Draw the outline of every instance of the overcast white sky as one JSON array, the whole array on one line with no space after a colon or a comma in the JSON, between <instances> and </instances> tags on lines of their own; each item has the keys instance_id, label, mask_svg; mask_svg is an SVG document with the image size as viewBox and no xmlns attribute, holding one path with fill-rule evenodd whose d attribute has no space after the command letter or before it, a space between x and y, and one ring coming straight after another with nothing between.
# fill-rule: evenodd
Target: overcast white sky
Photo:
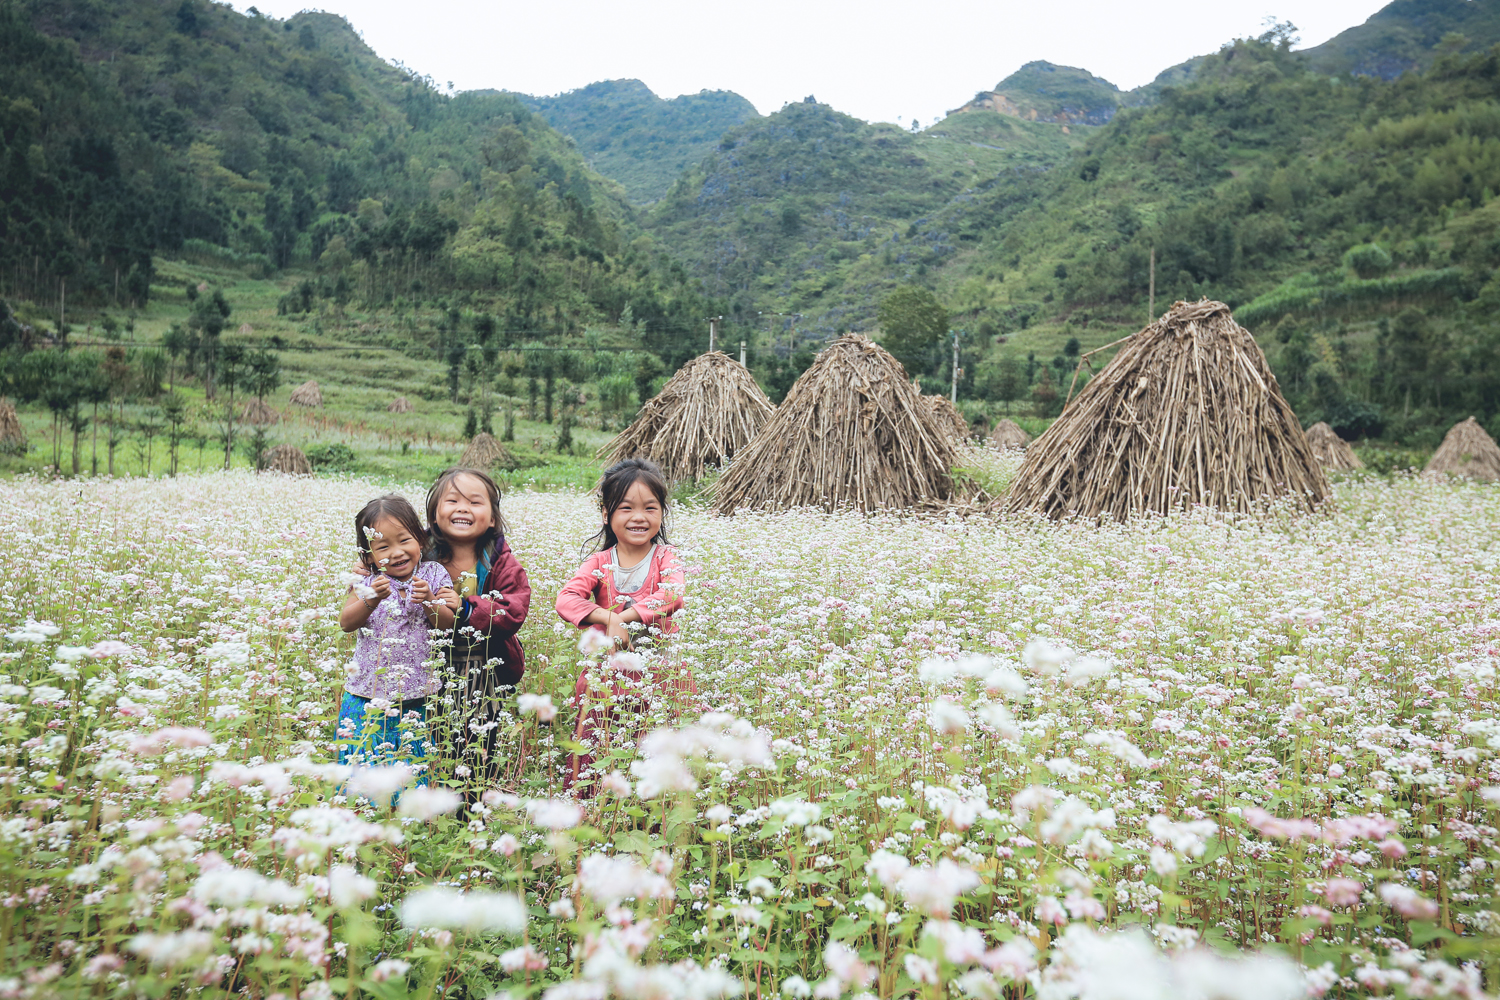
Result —
<instances>
[{"instance_id":1,"label":"overcast white sky","mask_svg":"<svg viewBox=\"0 0 1500 1000\"><path fill-rule=\"evenodd\" d=\"M1033 59L1083 67L1126 90L1149 82L1162 70L1194 55L1210 52L1232 38L1261 34L1266 16L1292 21L1300 30L1301 48L1317 44L1377 12L1387 0L1257 0L1224 3L1211 0L1052 0L1048 2L929 0L920 4L874 0L834 3L823 0L584 0L518 3L508 0L323 0L323 9L345 16L382 57L401 62L459 90L490 88L551 95L605 79L638 78L664 98L711 88L737 91L765 114L809 95L867 121L930 122ZM306 0L253 0L263 13L285 19L307 6ZM232 6L243 12L251 3L236 0Z\"/></svg>"}]
</instances>

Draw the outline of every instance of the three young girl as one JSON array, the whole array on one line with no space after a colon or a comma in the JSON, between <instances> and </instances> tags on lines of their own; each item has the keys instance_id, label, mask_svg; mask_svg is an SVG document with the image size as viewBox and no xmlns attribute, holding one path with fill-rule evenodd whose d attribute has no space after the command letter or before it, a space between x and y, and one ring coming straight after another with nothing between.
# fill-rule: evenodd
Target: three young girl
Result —
<instances>
[{"instance_id":1,"label":"three young girl","mask_svg":"<svg viewBox=\"0 0 1500 1000\"><path fill-rule=\"evenodd\" d=\"M524 671L524 655L517 633L527 618L531 594L529 579L506 540L497 484L481 471L456 467L442 474L427 493L425 532L411 504L394 494L370 502L356 518L356 535L365 577L351 587L339 622L346 631L360 631L340 713L341 761L377 759L398 748L420 763L430 749L408 735L414 724L426 718L443 731L456 755L455 772L475 794L499 782L505 769L497 751L498 728L507 702ZM595 549L558 595L556 607L561 618L582 629L595 629L623 650L659 648L677 627L673 619L683 602L683 568L666 535L667 487L659 469L649 461L627 460L607 469L600 483L601 529L588 543ZM579 714L574 739L589 749L571 757L564 785L588 795L596 753L606 745L620 706L654 691L678 698L697 693L690 673L655 655L649 677L638 657L612 657L599 672L579 676L572 701ZM440 660L432 656L432 637L447 640ZM372 728L365 721L371 711L379 717Z\"/></svg>"}]
</instances>

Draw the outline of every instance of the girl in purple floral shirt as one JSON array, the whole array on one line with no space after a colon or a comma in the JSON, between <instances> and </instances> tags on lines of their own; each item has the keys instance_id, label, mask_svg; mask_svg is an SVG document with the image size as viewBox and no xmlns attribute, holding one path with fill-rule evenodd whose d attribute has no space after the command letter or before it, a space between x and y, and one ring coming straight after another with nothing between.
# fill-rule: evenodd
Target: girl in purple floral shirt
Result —
<instances>
[{"instance_id":1,"label":"girl in purple floral shirt","mask_svg":"<svg viewBox=\"0 0 1500 1000\"><path fill-rule=\"evenodd\" d=\"M447 571L438 563L421 561L428 537L413 506L404 498L393 494L369 502L355 518L356 539L366 576L351 587L339 620L343 630L358 632L352 671L346 683L339 716L340 761L370 763L398 749L416 762L425 757L427 745L413 740L408 728L425 719L427 698L439 691L429 636L430 629L451 629L458 600Z\"/></svg>"}]
</instances>

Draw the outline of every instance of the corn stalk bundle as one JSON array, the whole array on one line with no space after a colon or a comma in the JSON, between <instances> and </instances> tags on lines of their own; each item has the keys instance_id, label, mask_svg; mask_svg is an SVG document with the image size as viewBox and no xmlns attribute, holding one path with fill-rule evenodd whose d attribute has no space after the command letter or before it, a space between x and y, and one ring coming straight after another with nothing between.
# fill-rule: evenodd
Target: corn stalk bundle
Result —
<instances>
[{"instance_id":1,"label":"corn stalk bundle","mask_svg":"<svg viewBox=\"0 0 1500 1000\"><path fill-rule=\"evenodd\" d=\"M322 394L318 383L314 380L309 380L296 388L291 394L290 401L294 404L311 408L316 408L322 406Z\"/></svg>"},{"instance_id":2,"label":"corn stalk bundle","mask_svg":"<svg viewBox=\"0 0 1500 1000\"><path fill-rule=\"evenodd\" d=\"M513 470L519 465L509 451L489 433L481 432L470 441L460 459L460 466L487 471L492 469Z\"/></svg>"},{"instance_id":3,"label":"corn stalk bundle","mask_svg":"<svg viewBox=\"0 0 1500 1000\"><path fill-rule=\"evenodd\" d=\"M312 468L307 456L297 447L287 444L280 444L267 449L262 455L262 462L267 471L276 472L291 475L311 475Z\"/></svg>"},{"instance_id":4,"label":"corn stalk bundle","mask_svg":"<svg viewBox=\"0 0 1500 1000\"><path fill-rule=\"evenodd\" d=\"M724 466L753 439L775 409L747 368L718 350L696 357L678 370L657 395L645 403L635 421L598 453L609 465L627 458L643 458L656 462L670 481L699 480L709 466Z\"/></svg>"},{"instance_id":5,"label":"corn stalk bundle","mask_svg":"<svg viewBox=\"0 0 1500 1000\"><path fill-rule=\"evenodd\" d=\"M412 412L413 406L405 396L397 396L387 407L388 412L400 414Z\"/></svg>"},{"instance_id":6,"label":"corn stalk bundle","mask_svg":"<svg viewBox=\"0 0 1500 1000\"><path fill-rule=\"evenodd\" d=\"M945 428L950 435L960 442L968 440L970 429L967 421L950 398L938 395L921 397L929 407L938 426Z\"/></svg>"},{"instance_id":7,"label":"corn stalk bundle","mask_svg":"<svg viewBox=\"0 0 1500 1000\"><path fill-rule=\"evenodd\" d=\"M242 422L259 426L266 426L278 423L281 418L279 413L259 398L253 398L244 406L240 418Z\"/></svg>"},{"instance_id":8,"label":"corn stalk bundle","mask_svg":"<svg viewBox=\"0 0 1500 1000\"><path fill-rule=\"evenodd\" d=\"M948 428L938 423L931 408L912 387L900 362L866 337L849 333L827 347L792 387L785 400L713 487L713 507L722 514L745 508L782 509L809 506L831 510L850 506L864 511L913 508L951 500L956 489L951 470L958 457Z\"/></svg>"},{"instance_id":9,"label":"corn stalk bundle","mask_svg":"<svg viewBox=\"0 0 1500 1000\"><path fill-rule=\"evenodd\" d=\"M989 438L990 443L997 448L1023 450L1031 443L1032 439L1031 435L1009 418L1002 418L996 424Z\"/></svg>"},{"instance_id":10,"label":"corn stalk bundle","mask_svg":"<svg viewBox=\"0 0 1500 1000\"><path fill-rule=\"evenodd\" d=\"M1363 464L1349 444L1337 435L1327 423L1319 421L1306 430L1306 437L1315 457L1326 471L1337 472L1348 471L1363 468Z\"/></svg>"},{"instance_id":11,"label":"corn stalk bundle","mask_svg":"<svg viewBox=\"0 0 1500 1000\"><path fill-rule=\"evenodd\" d=\"M1447 434L1424 470L1430 473L1444 473L1491 481L1500 481L1500 447L1472 416L1466 420L1454 425Z\"/></svg>"},{"instance_id":12,"label":"corn stalk bundle","mask_svg":"<svg viewBox=\"0 0 1500 1000\"><path fill-rule=\"evenodd\" d=\"M1252 335L1234 321L1226 304L1205 299L1196 303L1178 302L1162 318L1127 339L1113 359L1071 400L1055 423L1031 445L1002 506L1008 511L1041 513L1054 519L1073 514L1091 519L1125 517L1203 504L1226 510L1247 511L1260 500L1291 495L1313 508L1330 494L1326 478Z\"/></svg>"},{"instance_id":13,"label":"corn stalk bundle","mask_svg":"<svg viewBox=\"0 0 1500 1000\"><path fill-rule=\"evenodd\" d=\"M8 398L0 398L0 453L14 455L24 455L28 449L28 441L12 401Z\"/></svg>"}]
</instances>

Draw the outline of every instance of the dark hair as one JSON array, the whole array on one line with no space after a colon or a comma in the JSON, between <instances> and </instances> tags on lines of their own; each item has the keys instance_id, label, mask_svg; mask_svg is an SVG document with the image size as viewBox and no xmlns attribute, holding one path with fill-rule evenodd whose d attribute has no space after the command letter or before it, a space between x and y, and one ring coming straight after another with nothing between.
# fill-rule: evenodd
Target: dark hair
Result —
<instances>
[{"instance_id":1,"label":"dark hair","mask_svg":"<svg viewBox=\"0 0 1500 1000\"><path fill-rule=\"evenodd\" d=\"M394 519L417 540L424 550L428 542L428 532L423 528L416 510L405 497L395 494L387 494L368 502L355 517L356 546L362 563L372 573L376 572L366 529L373 530L375 523L386 518Z\"/></svg>"},{"instance_id":2,"label":"dark hair","mask_svg":"<svg viewBox=\"0 0 1500 1000\"><path fill-rule=\"evenodd\" d=\"M429 557L435 561L446 562L452 557L451 543L444 535L436 520L437 507L440 499L460 476L470 476L480 482L490 501L492 520L491 528L476 542L476 553L481 557L506 530L499 504L501 493L499 487L487 473L473 468L460 466L450 468L439 475L428 492L426 500L426 512L430 535Z\"/></svg>"},{"instance_id":3,"label":"dark hair","mask_svg":"<svg viewBox=\"0 0 1500 1000\"><path fill-rule=\"evenodd\" d=\"M604 551L616 545L618 541L609 523L612 516L621 505L631 487L638 482L643 482L661 505L663 512L663 523L652 543L668 544L665 516L668 504L668 488L660 467L646 459L631 458L620 461L604 471L597 486L600 498L600 509L603 516L603 528L585 543L584 552Z\"/></svg>"}]
</instances>

